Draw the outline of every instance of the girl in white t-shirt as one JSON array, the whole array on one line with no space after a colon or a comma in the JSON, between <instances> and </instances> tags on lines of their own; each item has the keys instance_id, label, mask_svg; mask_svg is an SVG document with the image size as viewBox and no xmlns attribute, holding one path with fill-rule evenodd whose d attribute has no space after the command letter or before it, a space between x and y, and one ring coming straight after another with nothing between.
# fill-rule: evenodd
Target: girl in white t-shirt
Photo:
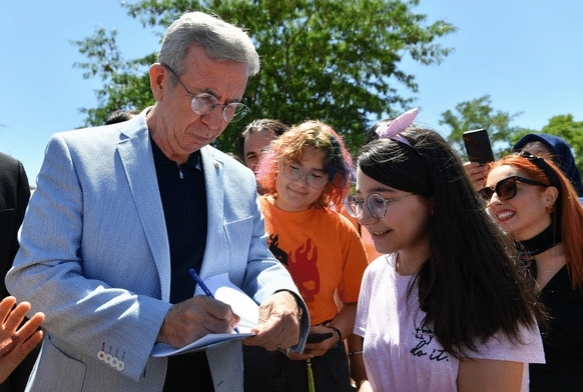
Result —
<instances>
[{"instance_id":1,"label":"girl in white t-shirt","mask_svg":"<svg viewBox=\"0 0 583 392\"><path fill-rule=\"evenodd\" d=\"M362 282L354 333L364 338L363 354L368 379L361 383L359 391L518 391L528 389L524 363L545 362L537 322L543 315L518 265L514 247L486 214L464 171L461 161L445 140L434 131L410 126L418 111L414 109L376 130L380 138L366 145L358 158L356 194L346 198L346 207L371 234L377 250L386 255L376 259L368 268ZM352 351L353 358L361 353Z\"/></svg>"}]
</instances>

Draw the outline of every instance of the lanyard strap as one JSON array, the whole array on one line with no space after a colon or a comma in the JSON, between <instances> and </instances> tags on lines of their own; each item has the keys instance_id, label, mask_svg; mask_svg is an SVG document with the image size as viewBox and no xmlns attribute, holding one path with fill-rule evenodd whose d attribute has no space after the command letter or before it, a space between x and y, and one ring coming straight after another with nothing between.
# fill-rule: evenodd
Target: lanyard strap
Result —
<instances>
[{"instance_id":1,"label":"lanyard strap","mask_svg":"<svg viewBox=\"0 0 583 392\"><path fill-rule=\"evenodd\" d=\"M312 366L311 359L306 359L307 368L308 382L309 392L316 392L315 385L314 376Z\"/></svg>"}]
</instances>

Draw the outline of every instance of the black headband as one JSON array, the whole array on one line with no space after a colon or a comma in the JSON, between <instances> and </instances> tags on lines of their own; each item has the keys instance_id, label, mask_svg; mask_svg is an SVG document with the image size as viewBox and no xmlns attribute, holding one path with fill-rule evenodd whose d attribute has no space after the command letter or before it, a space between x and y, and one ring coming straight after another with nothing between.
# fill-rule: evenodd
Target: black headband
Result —
<instances>
[{"instance_id":1,"label":"black headband","mask_svg":"<svg viewBox=\"0 0 583 392\"><path fill-rule=\"evenodd\" d=\"M545 160L545 159L534 155L526 151L522 151L522 152L515 154L528 160L534 164L538 168L542 171L549 180L551 185L556 188L560 191L561 189L559 179L555 171L551 167Z\"/></svg>"}]
</instances>

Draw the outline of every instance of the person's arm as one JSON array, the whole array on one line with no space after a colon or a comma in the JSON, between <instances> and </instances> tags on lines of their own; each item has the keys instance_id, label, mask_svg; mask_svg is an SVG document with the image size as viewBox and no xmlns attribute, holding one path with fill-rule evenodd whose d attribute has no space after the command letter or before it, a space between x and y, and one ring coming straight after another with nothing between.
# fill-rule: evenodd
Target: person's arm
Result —
<instances>
[{"instance_id":1,"label":"person's arm","mask_svg":"<svg viewBox=\"0 0 583 392\"><path fill-rule=\"evenodd\" d=\"M16 302L15 297L10 296L3 299L0 303L0 320L3 320L0 326L0 383L3 383L14 370L25 358L43 339L43 333L39 328L44 319L44 314L39 312L35 314L25 323L21 326L26 314L30 309L30 304L27 302L23 302L15 306Z\"/></svg>"},{"instance_id":2,"label":"person's arm","mask_svg":"<svg viewBox=\"0 0 583 392\"><path fill-rule=\"evenodd\" d=\"M351 376L359 389L363 382L367 380L366 372L364 363L363 350L363 338L355 334L351 334L347 339L347 342L350 367Z\"/></svg>"},{"instance_id":3,"label":"person's arm","mask_svg":"<svg viewBox=\"0 0 583 392\"><path fill-rule=\"evenodd\" d=\"M162 253L163 239L148 246L142 223L153 233L152 238L163 238L166 233L162 211L150 211L139 216L130 186L118 186L115 192L107 192L107 184L122 182L128 178L117 169L113 161L120 158L110 149L105 148L100 139L108 135L93 134L96 143L86 144L88 130L54 135L49 142L38 178L38 186L30 201L21 230L20 247L12 268L6 276L6 288L17 298L31 302L32 313L42 311L45 315L44 328L51 337L45 344L76 351L75 355L97 358L101 351L115 355L126 364L119 373L139 381L148 361L164 317L172 305L155 297L161 295L160 277L151 251ZM147 189L156 188L156 178L144 175L137 183ZM86 160L96 160L95 156L103 165L86 165ZM95 183L94 178L99 175L103 179ZM141 187L136 194L143 194Z\"/></svg>"},{"instance_id":4,"label":"person's arm","mask_svg":"<svg viewBox=\"0 0 583 392\"><path fill-rule=\"evenodd\" d=\"M324 355L329 350L337 344L342 344L346 336L351 334L354 326L354 321L356 313L356 303L350 303L346 304L343 304L342 308L333 320L326 325L320 325L310 327L310 334L327 333L332 333L331 337L319 343L315 343L307 344L303 353L290 353L289 357L294 360L302 360Z\"/></svg>"},{"instance_id":5,"label":"person's arm","mask_svg":"<svg viewBox=\"0 0 583 392\"><path fill-rule=\"evenodd\" d=\"M354 322L356 314L357 306L357 302L351 303L343 303L342 308L333 320L329 324L325 325L330 328L334 326L335 336L337 330L342 335L338 337L342 340L338 343L342 343L347 337L351 335L354 327Z\"/></svg>"},{"instance_id":6,"label":"person's arm","mask_svg":"<svg viewBox=\"0 0 583 392\"><path fill-rule=\"evenodd\" d=\"M261 346L268 350L283 349L290 349L299 352L303 351L310 325L310 318L307 308L290 274L280 261L274 258L268 247L267 237L264 218L259 206L256 194L256 183L253 173L246 169L239 169L238 176L229 176L238 180L232 183L225 181L225 196L232 199L233 204L240 205L244 195L248 192L250 200L245 215L252 216L252 225L244 231L239 229L240 236L232 236L233 247L247 248L245 270L237 274L231 271L230 276L233 282L249 295L256 303L260 304L259 322L254 331L258 334L244 341L245 345ZM246 236L251 235L250 241Z\"/></svg>"},{"instance_id":7,"label":"person's arm","mask_svg":"<svg viewBox=\"0 0 583 392\"><path fill-rule=\"evenodd\" d=\"M518 392L521 390L523 370L524 364L520 362L484 359L471 359L465 358L460 361L458 379L458 392L495 392L499 391L514 392Z\"/></svg>"}]
</instances>

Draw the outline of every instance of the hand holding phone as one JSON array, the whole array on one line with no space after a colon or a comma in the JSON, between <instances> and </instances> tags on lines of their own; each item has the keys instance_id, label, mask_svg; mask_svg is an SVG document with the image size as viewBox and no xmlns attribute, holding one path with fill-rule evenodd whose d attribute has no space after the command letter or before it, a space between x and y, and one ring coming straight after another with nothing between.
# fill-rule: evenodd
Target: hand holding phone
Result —
<instances>
[{"instance_id":1,"label":"hand holding phone","mask_svg":"<svg viewBox=\"0 0 583 392\"><path fill-rule=\"evenodd\" d=\"M463 133L463 138L468 158L472 162L476 162L483 164L494 161L495 160L488 134L487 129L478 129L469 131Z\"/></svg>"}]
</instances>

